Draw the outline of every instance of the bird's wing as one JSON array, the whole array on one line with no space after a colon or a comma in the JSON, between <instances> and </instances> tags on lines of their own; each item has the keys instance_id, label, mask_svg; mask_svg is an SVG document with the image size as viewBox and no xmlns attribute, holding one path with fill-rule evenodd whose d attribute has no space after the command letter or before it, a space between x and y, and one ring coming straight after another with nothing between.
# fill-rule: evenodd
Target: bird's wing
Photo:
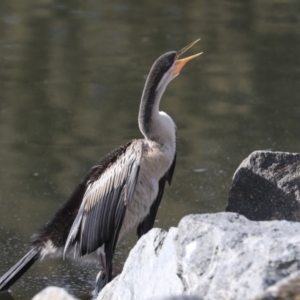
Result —
<instances>
[{"instance_id":1,"label":"bird's wing","mask_svg":"<svg viewBox=\"0 0 300 300\"><path fill-rule=\"evenodd\" d=\"M160 179L159 184L159 190L156 199L152 205L151 205L149 213L145 218L139 225L137 229L137 233L138 237L139 238L153 228L153 227L157 213L161 200L162 199L166 181L168 181L169 185L171 184L172 179L175 168L176 162L176 152L175 154L172 165L171 166L165 175Z\"/></svg>"},{"instance_id":2,"label":"bird's wing","mask_svg":"<svg viewBox=\"0 0 300 300\"><path fill-rule=\"evenodd\" d=\"M135 189L139 173L141 159L143 152L143 144L141 140L134 140L126 145L117 149L106 156L90 173L90 178L87 182L87 187L84 195L83 200L68 236L65 246L64 255L72 244L75 248L75 255L83 256L96 250L104 244L109 243L115 247L118 239L118 235L125 215L127 205L132 199Z\"/></svg>"}]
</instances>

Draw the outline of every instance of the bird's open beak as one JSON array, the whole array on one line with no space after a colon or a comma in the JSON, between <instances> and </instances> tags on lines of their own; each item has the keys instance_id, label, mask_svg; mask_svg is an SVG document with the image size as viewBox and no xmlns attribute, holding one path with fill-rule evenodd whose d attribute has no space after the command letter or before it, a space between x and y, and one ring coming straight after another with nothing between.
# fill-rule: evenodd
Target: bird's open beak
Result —
<instances>
[{"instance_id":1,"label":"bird's open beak","mask_svg":"<svg viewBox=\"0 0 300 300\"><path fill-rule=\"evenodd\" d=\"M178 75L181 70L186 63L196 57L202 54L203 52L200 53L187 57L188 58L178 59L175 61L175 67L172 73L174 74L172 75ZM181 50L177 52L177 57L181 56L184 52L185 52L200 40L201 39L197 39L197 40L193 42L187 46L185 47Z\"/></svg>"}]
</instances>

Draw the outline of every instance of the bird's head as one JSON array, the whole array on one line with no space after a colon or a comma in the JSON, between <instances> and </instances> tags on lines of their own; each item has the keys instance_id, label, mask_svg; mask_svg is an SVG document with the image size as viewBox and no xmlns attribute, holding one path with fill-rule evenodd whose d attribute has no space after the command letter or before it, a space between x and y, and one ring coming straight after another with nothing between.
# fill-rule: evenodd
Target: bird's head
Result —
<instances>
[{"instance_id":1,"label":"bird's head","mask_svg":"<svg viewBox=\"0 0 300 300\"><path fill-rule=\"evenodd\" d=\"M173 63L171 72L173 76L177 76L180 72L184 65L189 61L197 57L203 53L203 52L198 53L194 55L181 59L179 59L180 56L189 49L201 39L197 39L197 40L193 42L179 51L176 52L175 59L174 63Z\"/></svg>"},{"instance_id":2,"label":"bird's head","mask_svg":"<svg viewBox=\"0 0 300 300\"><path fill-rule=\"evenodd\" d=\"M184 58L180 59L180 56L184 53L201 39L197 39L197 40L193 42L179 51L174 51L168 52L159 57L155 62L150 72L153 81L157 81L156 84L154 82L154 86L156 86L156 91L163 89L163 91L170 81L176 77L187 62L195 58L203 53L203 52Z\"/></svg>"},{"instance_id":3,"label":"bird's head","mask_svg":"<svg viewBox=\"0 0 300 300\"><path fill-rule=\"evenodd\" d=\"M185 64L189 61L203 53L199 53L182 59L180 59L180 56L200 40L198 39L181 50L168 52L159 57L154 63L147 78L145 86L143 91L139 114L139 123L140 129L145 136L150 139L154 139L156 134L157 134L157 130L154 129L156 125L152 118L159 115L161 118L162 114L157 114L159 111L159 106L160 100L166 88L170 81L178 75ZM172 122L172 126L174 125Z\"/></svg>"}]
</instances>

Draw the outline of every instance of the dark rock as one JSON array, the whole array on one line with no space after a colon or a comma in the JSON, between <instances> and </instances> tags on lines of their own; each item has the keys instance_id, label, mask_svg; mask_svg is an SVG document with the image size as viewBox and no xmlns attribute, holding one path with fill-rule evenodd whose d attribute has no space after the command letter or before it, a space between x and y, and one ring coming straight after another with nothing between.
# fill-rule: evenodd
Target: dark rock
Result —
<instances>
[{"instance_id":1,"label":"dark rock","mask_svg":"<svg viewBox=\"0 0 300 300\"><path fill-rule=\"evenodd\" d=\"M233 180L229 195L228 203L226 209L227 212L236 212L243 215L252 220L281 220L300 221L300 154L264 151L255 151L243 161L233 176Z\"/></svg>"}]
</instances>

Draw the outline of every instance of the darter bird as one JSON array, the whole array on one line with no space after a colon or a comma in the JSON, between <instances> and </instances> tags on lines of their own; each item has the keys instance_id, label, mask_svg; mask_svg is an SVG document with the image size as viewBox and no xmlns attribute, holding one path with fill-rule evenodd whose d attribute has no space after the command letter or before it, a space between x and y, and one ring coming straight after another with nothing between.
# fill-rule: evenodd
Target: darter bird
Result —
<instances>
[{"instance_id":1,"label":"darter bird","mask_svg":"<svg viewBox=\"0 0 300 300\"><path fill-rule=\"evenodd\" d=\"M161 98L167 86L179 73L185 64L202 53L196 54L182 59L178 58L198 41L197 40L181 50L168 52L159 57L154 63L147 78L142 95L138 118L139 129L145 138L135 139L109 153L93 167L87 175L78 185L62 207L54 216L50 222L34 235L28 253L0 278L0 291L6 290L20 278L38 259L42 259L47 256L57 256L61 255L77 259L91 256L96 257L100 264L102 272L95 283L99 290L112 279L112 261L116 246L129 230L136 228L139 238L153 227L156 216L163 194L166 181L171 184L176 162L176 125L169 115L159 110Z\"/></svg>"}]
</instances>

